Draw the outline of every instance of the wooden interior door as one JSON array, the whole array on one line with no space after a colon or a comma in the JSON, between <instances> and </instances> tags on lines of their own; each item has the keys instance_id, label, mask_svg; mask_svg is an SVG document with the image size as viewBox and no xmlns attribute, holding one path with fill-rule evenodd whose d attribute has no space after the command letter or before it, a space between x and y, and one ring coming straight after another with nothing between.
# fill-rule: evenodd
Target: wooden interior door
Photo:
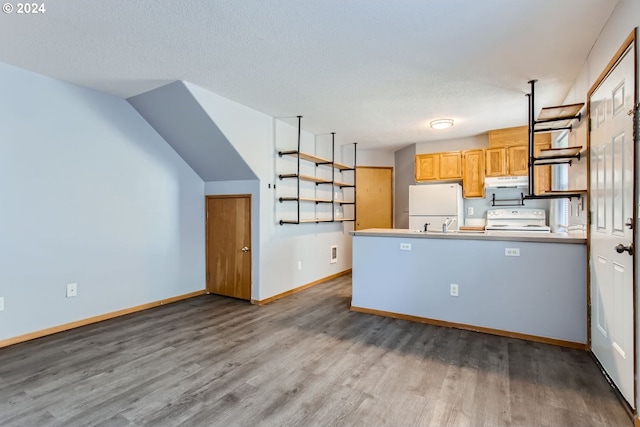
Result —
<instances>
[{"instance_id":1,"label":"wooden interior door","mask_svg":"<svg viewBox=\"0 0 640 427\"><path fill-rule=\"evenodd\" d=\"M393 228L393 167L357 167L356 176L356 216L355 229L359 230L371 228Z\"/></svg>"},{"instance_id":2,"label":"wooden interior door","mask_svg":"<svg viewBox=\"0 0 640 427\"><path fill-rule=\"evenodd\" d=\"M591 350L629 404L635 408L634 378L635 364L634 333L634 276L635 254L633 250L634 232L634 157L633 118L627 113L633 110L635 89L635 64L632 45L589 98L589 113L591 122L590 143L590 208L592 215L590 230L590 254Z\"/></svg>"},{"instance_id":3,"label":"wooden interior door","mask_svg":"<svg viewBox=\"0 0 640 427\"><path fill-rule=\"evenodd\" d=\"M206 196L206 254L207 292L247 300L251 300L251 195L224 195L222 196Z\"/></svg>"}]
</instances>

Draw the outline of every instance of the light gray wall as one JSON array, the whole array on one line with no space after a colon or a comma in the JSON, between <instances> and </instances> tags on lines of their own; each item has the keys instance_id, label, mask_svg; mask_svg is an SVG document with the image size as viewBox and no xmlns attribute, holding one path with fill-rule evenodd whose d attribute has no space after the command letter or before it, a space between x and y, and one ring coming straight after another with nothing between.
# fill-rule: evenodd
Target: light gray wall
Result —
<instances>
[{"instance_id":1,"label":"light gray wall","mask_svg":"<svg viewBox=\"0 0 640 427\"><path fill-rule=\"evenodd\" d=\"M129 102L205 181L223 181L254 180L256 176L209 116L205 113L181 80L172 83L128 99Z\"/></svg>"},{"instance_id":2,"label":"light gray wall","mask_svg":"<svg viewBox=\"0 0 640 427\"><path fill-rule=\"evenodd\" d=\"M395 155L393 151L387 150L368 150L358 149L357 156L357 162L358 166L370 166L393 167L395 162ZM344 157L352 157L352 146L346 145L344 149L346 156ZM353 164L350 160L348 164Z\"/></svg>"},{"instance_id":3,"label":"light gray wall","mask_svg":"<svg viewBox=\"0 0 640 427\"><path fill-rule=\"evenodd\" d=\"M586 343L586 245L574 244L426 238L420 237L388 237L354 236L353 283L353 306L520 333L581 343ZM520 257L505 257L505 248L520 248ZM459 297L450 296L450 284L458 284ZM400 250L400 243L411 243L411 250Z\"/></svg>"},{"instance_id":4,"label":"light gray wall","mask_svg":"<svg viewBox=\"0 0 640 427\"><path fill-rule=\"evenodd\" d=\"M496 200L515 199L520 200L522 194L528 194L528 188L498 188L496 189L486 189L485 194L485 198L464 199L464 212L465 222L468 226L474 224L469 224L468 220L479 219L486 219L486 210L502 207L500 206L493 206L492 201L494 194ZM531 200L525 200L523 208L535 208L544 209L547 217L547 225L549 222L549 208L550 204L549 200L544 200L535 199ZM496 205L505 205L510 204L511 207L519 207L517 200L516 202L496 202ZM469 208L473 208L473 214L471 214Z\"/></svg>"},{"instance_id":5,"label":"light gray wall","mask_svg":"<svg viewBox=\"0 0 640 427\"><path fill-rule=\"evenodd\" d=\"M125 100L58 81L0 63L0 192L3 202L0 211L0 296L5 297L5 310L0 313L0 340L107 313L204 289L204 182ZM78 283L78 297L65 298L66 283Z\"/></svg>"},{"instance_id":6,"label":"light gray wall","mask_svg":"<svg viewBox=\"0 0 640 427\"><path fill-rule=\"evenodd\" d=\"M415 172L414 168L416 151L416 145L412 144L404 148L395 152L395 166L394 170L395 174L394 189L394 228L409 228L409 185L415 184Z\"/></svg>"},{"instance_id":7,"label":"light gray wall","mask_svg":"<svg viewBox=\"0 0 640 427\"><path fill-rule=\"evenodd\" d=\"M348 233L352 230L353 223L310 224L282 226L278 224L282 208L277 200L282 182L277 179L280 158L276 155L279 148L291 149L296 147L297 131L295 119L279 120L208 91L185 81L186 87L260 180L258 191L259 227L259 259L258 264L259 286L252 298L262 300L328 276L351 268L351 237ZM304 131L302 135L305 150L318 149L318 154L325 156L328 145L321 138ZM330 245L338 245L339 261L330 265ZM337 150L337 161L344 161L340 156L342 150ZM302 262L302 270L298 269L298 261Z\"/></svg>"}]
</instances>

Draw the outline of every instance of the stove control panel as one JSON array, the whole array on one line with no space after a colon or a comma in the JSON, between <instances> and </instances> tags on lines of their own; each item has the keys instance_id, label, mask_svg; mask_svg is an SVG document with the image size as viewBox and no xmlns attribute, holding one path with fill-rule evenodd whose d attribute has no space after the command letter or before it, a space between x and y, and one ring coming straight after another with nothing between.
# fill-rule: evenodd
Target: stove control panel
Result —
<instances>
[{"instance_id":1,"label":"stove control panel","mask_svg":"<svg viewBox=\"0 0 640 427\"><path fill-rule=\"evenodd\" d=\"M528 219L537 220L545 220L546 217L544 209L530 208L501 208L497 209L491 209L487 211L487 220L519 220L519 221Z\"/></svg>"}]
</instances>

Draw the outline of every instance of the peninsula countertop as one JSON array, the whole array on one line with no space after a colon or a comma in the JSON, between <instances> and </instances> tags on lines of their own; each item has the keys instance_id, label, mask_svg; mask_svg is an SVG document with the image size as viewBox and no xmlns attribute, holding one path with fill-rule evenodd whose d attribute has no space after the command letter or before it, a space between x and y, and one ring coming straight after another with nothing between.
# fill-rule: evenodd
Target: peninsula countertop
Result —
<instances>
[{"instance_id":1,"label":"peninsula countertop","mask_svg":"<svg viewBox=\"0 0 640 427\"><path fill-rule=\"evenodd\" d=\"M512 241L529 242L540 242L578 244L586 244L586 232L559 233L521 232L487 231L449 231L445 233L438 231L431 231L425 232L409 229L389 229L373 228L362 230L352 231L351 234L355 236L396 237L430 239L449 239L472 240Z\"/></svg>"}]
</instances>

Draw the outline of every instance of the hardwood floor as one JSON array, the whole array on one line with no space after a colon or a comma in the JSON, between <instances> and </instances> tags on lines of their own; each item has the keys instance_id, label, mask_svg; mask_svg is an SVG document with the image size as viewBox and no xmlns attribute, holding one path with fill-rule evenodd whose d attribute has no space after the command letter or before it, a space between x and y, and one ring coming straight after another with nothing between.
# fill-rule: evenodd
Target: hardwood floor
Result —
<instances>
[{"instance_id":1,"label":"hardwood floor","mask_svg":"<svg viewBox=\"0 0 640 427\"><path fill-rule=\"evenodd\" d=\"M128 426L145 425L240 426L568 426L633 426L632 421L587 352L454 329L444 328L349 311L351 285L350 276L344 276L264 306L253 306L241 301L210 294L0 349L0 426Z\"/></svg>"}]
</instances>

